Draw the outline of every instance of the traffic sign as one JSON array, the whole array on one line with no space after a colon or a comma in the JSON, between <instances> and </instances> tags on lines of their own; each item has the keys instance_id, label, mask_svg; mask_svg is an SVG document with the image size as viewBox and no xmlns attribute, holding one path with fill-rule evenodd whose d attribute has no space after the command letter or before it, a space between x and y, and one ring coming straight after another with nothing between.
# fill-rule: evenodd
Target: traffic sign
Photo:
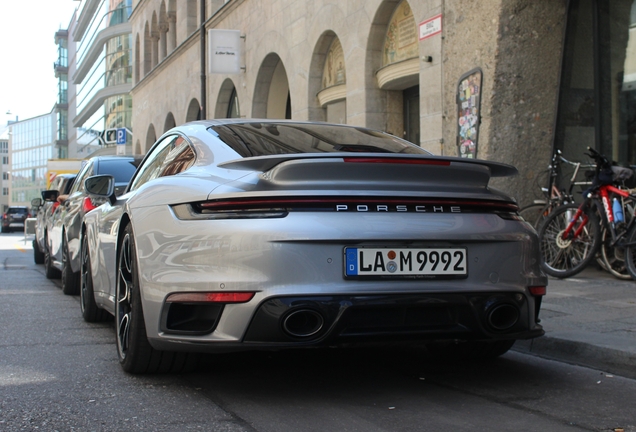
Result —
<instances>
[{"instance_id":1,"label":"traffic sign","mask_svg":"<svg viewBox=\"0 0 636 432\"><path fill-rule=\"evenodd\" d=\"M116 133L116 143L119 145L126 144L126 128L117 128Z\"/></svg>"}]
</instances>

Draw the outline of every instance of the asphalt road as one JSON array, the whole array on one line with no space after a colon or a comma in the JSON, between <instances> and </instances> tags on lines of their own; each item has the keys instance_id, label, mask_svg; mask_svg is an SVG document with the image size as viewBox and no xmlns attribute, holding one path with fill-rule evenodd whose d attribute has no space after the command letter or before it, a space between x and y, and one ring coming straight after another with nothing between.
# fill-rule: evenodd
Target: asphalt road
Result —
<instances>
[{"instance_id":1,"label":"asphalt road","mask_svg":"<svg viewBox=\"0 0 636 432\"><path fill-rule=\"evenodd\" d=\"M81 318L78 297L64 296L57 281L46 280L42 265L34 265L31 247L18 233L0 235L0 344L0 431L187 431L465 431L636 431L636 380L512 351L494 362L482 364L435 364L418 352L394 349L345 351L335 350L228 354L205 357L198 372L182 375L134 376L123 373L117 362L113 323L87 324Z\"/></svg>"}]
</instances>

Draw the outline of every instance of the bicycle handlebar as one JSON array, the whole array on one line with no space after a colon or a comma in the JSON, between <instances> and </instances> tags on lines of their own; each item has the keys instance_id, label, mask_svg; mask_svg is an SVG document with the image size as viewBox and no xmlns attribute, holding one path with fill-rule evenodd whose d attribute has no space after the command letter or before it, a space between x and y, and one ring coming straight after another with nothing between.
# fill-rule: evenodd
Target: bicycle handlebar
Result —
<instances>
[{"instance_id":1,"label":"bicycle handlebar","mask_svg":"<svg viewBox=\"0 0 636 432\"><path fill-rule=\"evenodd\" d=\"M597 167L603 169L601 168L611 167L611 161L608 160L605 156L598 152L594 149L588 146L587 149L589 153L585 153L585 154L596 161Z\"/></svg>"},{"instance_id":2,"label":"bicycle handlebar","mask_svg":"<svg viewBox=\"0 0 636 432\"><path fill-rule=\"evenodd\" d=\"M575 167L590 168L596 167L595 166L595 164L584 164L581 162L575 162L568 160L561 155L560 151L558 151L558 155L556 152L553 158L554 162L557 158L562 162Z\"/></svg>"}]
</instances>

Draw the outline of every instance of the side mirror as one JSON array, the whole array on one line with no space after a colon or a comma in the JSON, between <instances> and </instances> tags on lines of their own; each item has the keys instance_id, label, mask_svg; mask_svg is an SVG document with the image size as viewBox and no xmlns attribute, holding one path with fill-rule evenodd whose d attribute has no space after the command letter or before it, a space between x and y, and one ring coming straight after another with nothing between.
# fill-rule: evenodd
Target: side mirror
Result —
<instances>
[{"instance_id":1,"label":"side mirror","mask_svg":"<svg viewBox=\"0 0 636 432\"><path fill-rule=\"evenodd\" d=\"M40 198L36 198L31 201L31 206L36 209L42 206L43 202L44 201Z\"/></svg>"},{"instance_id":2,"label":"side mirror","mask_svg":"<svg viewBox=\"0 0 636 432\"><path fill-rule=\"evenodd\" d=\"M96 175L86 179L84 183L85 188L89 195L98 198L108 198L112 205L116 201L115 188L115 178L111 175Z\"/></svg>"},{"instance_id":3,"label":"side mirror","mask_svg":"<svg viewBox=\"0 0 636 432\"><path fill-rule=\"evenodd\" d=\"M57 201L57 199L59 195L59 191L55 190L46 190L41 192L42 198L42 200L46 202L47 201L53 202Z\"/></svg>"}]
</instances>

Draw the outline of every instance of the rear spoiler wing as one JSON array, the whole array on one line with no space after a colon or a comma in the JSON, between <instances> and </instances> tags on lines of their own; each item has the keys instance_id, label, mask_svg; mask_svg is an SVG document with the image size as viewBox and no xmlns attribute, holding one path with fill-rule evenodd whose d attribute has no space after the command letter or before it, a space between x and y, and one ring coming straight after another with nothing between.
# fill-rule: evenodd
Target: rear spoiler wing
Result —
<instances>
[{"instance_id":1,"label":"rear spoiler wing","mask_svg":"<svg viewBox=\"0 0 636 432\"><path fill-rule=\"evenodd\" d=\"M518 171L514 166L502 163L483 160L441 156L388 153L347 153L336 152L334 153L302 153L251 157L219 163L218 167L227 169L244 170L266 172L286 161L317 159L330 159L355 162L410 164L419 164L463 166L475 164L488 168L491 177L505 177L517 175Z\"/></svg>"}]
</instances>

